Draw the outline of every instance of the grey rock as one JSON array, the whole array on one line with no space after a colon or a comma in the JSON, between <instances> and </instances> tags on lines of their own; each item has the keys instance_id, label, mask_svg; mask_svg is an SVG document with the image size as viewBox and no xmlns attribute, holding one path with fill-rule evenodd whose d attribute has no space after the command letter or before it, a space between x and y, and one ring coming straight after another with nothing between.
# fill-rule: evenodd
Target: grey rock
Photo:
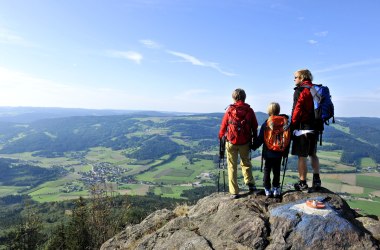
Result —
<instances>
[{"instance_id":1,"label":"grey rock","mask_svg":"<svg viewBox=\"0 0 380 250\"><path fill-rule=\"evenodd\" d=\"M123 231L107 241L100 248L104 250L115 249L223 249L363 249L379 249L378 233L375 229L380 225L377 220L371 221L358 216L341 197L323 188L319 193L285 192L282 199L267 198L263 195L256 194L244 194L238 199L230 199L228 194L220 193L215 193L198 201L196 205L190 207L187 214L179 217L174 211L160 210L150 215L138 225L129 226ZM326 209L316 209L308 207L305 202L309 199L325 200ZM366 228L367 224L373 225L371 228Z\"/></svg>"},{"instance_id":2,"label":"grey rock","mask_svg":"<svg viewBox=\"0 0 380 250\"><path fill-rule=\"evenodd\" d=\"M360 223L360 225L363 227L367 230L372 234L374 238L380 241L380 221L378 220L376 220L370 217L359 217L355 219Z\"/></svg>"}]
</instances>

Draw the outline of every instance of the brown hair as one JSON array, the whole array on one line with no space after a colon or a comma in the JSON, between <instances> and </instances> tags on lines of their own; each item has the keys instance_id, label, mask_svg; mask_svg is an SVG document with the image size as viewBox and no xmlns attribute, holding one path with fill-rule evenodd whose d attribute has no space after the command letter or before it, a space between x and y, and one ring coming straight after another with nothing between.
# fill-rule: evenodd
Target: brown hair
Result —
<instances>
[{"instance_id":1,"label":"brown hair","mask_svg":"<svg viewBox=\"0 0 380 250\"><path fill-rule=\"evenodd\" d=\"M244 90L239 88L237 89L235 89L232 94L232 97L234 101L241 101L245 102L246 96L246 94Z\"/></svg>"}]
</instances>

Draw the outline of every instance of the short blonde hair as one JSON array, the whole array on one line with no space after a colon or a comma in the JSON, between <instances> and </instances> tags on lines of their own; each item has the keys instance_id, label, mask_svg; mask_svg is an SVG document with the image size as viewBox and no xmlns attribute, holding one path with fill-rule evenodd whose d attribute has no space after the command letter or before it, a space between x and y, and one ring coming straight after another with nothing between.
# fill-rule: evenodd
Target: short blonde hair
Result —
<instances>
[{"instance_id":1,"label":"short blonde hair","mask_svg":"<svg viewBox=\"0 0 380 250\"><path fill-rule=\"evenodd\" d=\"M300 80L301 79L303 81L310 80L308 81L313 81L313 76L311 72L309 71L311 70L305 69L300 69L295 72L295 74L297 74Z\"/></svg>"},{"instance_id":2,"label":"short blonde hair","mask_svg":"<svg viewBox=\"0 0 380 250\"><path fill-rule=\"evenodd\" d=\"M235 89L232 94L232 97L234 101L241 101L245 102L246 96L246 94L244 90L239 88L237 89Z\"/></svg>"},{"instance_id":3,"label":"short blonde hair","mask_svg":"<svg viewBox=\"0 0 380 250\"><path fill-rule=\"evenodd\" d=\"M279 104L275 102L271 102L268 106L267 111L269 116L274 115L279 115L280 111L280 106Z\"/></svg>"}]
</instances>

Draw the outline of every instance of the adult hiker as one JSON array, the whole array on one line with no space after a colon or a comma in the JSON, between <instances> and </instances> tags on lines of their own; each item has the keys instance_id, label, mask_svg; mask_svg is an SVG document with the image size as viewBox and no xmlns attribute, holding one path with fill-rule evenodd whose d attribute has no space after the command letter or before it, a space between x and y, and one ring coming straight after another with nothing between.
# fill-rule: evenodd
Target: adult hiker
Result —
<instances>
[{"instance_id":1,"label":"adult hiker","mask_svg":"<svg viewBox=\"0 0 380 250\"><path fill-rule=\"evenodd\" d=\"M294 72L294 80L296 87L294 88L293 105L291 120L291 127L293 132L292 141L293 139L291 154L298 156L298 165L299 181L293 185L296 190L308 190L307 179L307 157L309 156L313 170L313 181L312 183L313 189L319 189L321 185L319 162L318 157L316 153L317 149L318 132L314 130L314 122L315 118L313 98L309 88L312 86L313 77L311 73L308 69L302 69Z\"/></svg>"},{"instance_id":2,"label":"adult hiker","mask_svg":"<svg viewBox=\"0 0 380 250\"><path fill-rule=\"evenodd\" d=\"M289 152L290 132L288 120L288 116L283 114L280 115L280 104L273 102L268 105L267 110L269 117L261 126L258 138L253 143L252 149L255 150L263 144L262 153L262 160L265 160L263 183L266 197L270 197L272 196L277 197L281 196L280 180L281 162L283 157L287 157ZM273 171L273 175L272 186L270 175Z\"/></svg>"},{"instance_id":3,"label":"adult hiker","mask_svg":"<svg viewBox=\"0 0 380 250\"><path fill-rule=\"evenodd\" d=\"M256 190L255 182L252 175L252 166L250 156L250 146L252 142L257 136L258 123L254 112L249 104L245 103L246 95L245 91L239 88L232 92L232 98L234 103L229 106L222 120L219 135L219 140L226 135L226 147L228 171L228 177L229 191L231 195L231 198L239 198L239 189L237 179L237 171L238 157L240 154L240 163L245 184L249 187L249 191L252 192Z\"/></svg>"}]
</instances>

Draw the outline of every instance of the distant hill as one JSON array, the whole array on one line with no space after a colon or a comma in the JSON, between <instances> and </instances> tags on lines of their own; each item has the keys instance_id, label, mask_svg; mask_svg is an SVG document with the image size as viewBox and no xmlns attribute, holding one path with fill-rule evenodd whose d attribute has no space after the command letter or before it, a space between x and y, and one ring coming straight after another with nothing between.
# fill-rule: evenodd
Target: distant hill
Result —
<instances>
[{"instance_id":1,"label":"distant hill","mask_svg":"<svg viewBox=\"0 0 380 250\"><path fill-rule=\"evenodd\" d=\"M189 113L181 112L162 112L154 111L132 110L122 110L100 109L90 109L68 108L58 108L28 107L0 107L0 122L6 122L27 123L32 122L43 119L47 119L67 117L80 116L101 116L133 114L137 114L153 116L174 115L183 115Z\"/></svg>"},{"instance_id":2,"label":"distant hill","mask_svg":"<svg viewBox=\"0 0 380 250\"><path fill-rule=\"evenodd\" d=\"M7 154L27 152L32 152L36 155L52 157L71 151L81 151L100 146L111 148L115 150L126 148L136 148L130 156L143 158L143 152L151 152L152 157L157 157L170 153L179 153L186 149L194 153L218 145L217 136L223 113L199 114L186 114L143 111L127 111L68 109L42 108L1 108L0 113L0 153ZM361 157L369 157L380 164L380 118L336 118L337 123L331 126L326 126L323 136L324 150L343 150L342 162L356 165ZM198 143L189 147L174 142L176 137ZM260 125L267 117L266 113L258 112L256 114Z\"/></svg>"}]
</instances>

